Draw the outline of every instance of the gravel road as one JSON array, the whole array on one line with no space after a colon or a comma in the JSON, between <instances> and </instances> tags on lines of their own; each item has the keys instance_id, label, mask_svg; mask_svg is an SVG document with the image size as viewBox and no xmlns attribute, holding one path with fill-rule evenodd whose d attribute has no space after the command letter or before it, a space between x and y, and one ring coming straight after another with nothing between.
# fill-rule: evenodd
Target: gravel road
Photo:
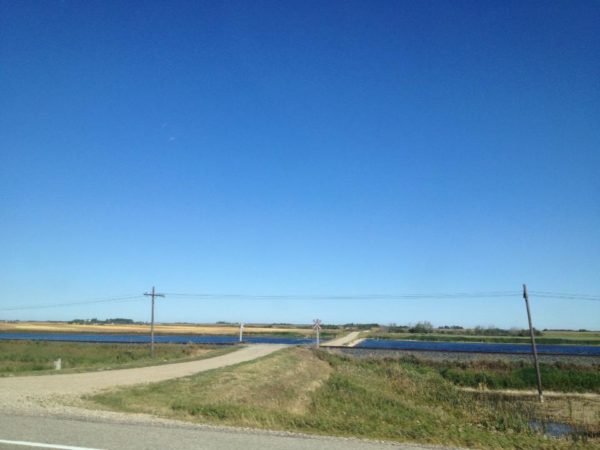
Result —
<instances>
[{"instance_id":1,"label":"gravel road","mask_svg":"<svg viewBox=\"0 0 600 450\"><path fill-rule=\"evenodd\" d=\"M237 351L216 357L195 361L138 368L102 371L84 373L13 377L6 377L0 378L0 396L3 412L9 409L16 410L57 407L58 399L75 399L83 395L121 386L156 382L174 378L184 377L200 372L240 363L262 357L286 347L285 345L265 344L259 344L245 347Z\"/></svg>"},{"instance_id":2,"label":"gravel road","mask_svg":"<svg viewBox=\"0 0 600 450\"><path fill-rule=\"evenodd\" d=\"M360 333L361 332L352 332L348 334L339 338L322 343L321 346L325 347L334 346L343 346L349 344L357 339Z\"/></svg>"}]
</instances>

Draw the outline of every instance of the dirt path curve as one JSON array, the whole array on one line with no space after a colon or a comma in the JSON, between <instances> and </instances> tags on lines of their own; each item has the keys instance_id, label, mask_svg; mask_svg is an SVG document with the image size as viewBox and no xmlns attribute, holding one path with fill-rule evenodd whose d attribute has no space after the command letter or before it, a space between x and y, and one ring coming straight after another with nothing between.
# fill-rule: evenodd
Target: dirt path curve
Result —
<instances>
[{"instance_id":1,"label":"dirt path curve","mask_svg":"<svg viewBox=\"0 0 600 450\"><path fill-rule=\"evenodd\" d=\"M6 377L0 378L0 403L4 404L18 402L22 400L33 400L65 395L72 396L78 396L120 386L155 382L192 375L196 373L240 363L262 357L286 347L286 345L262 344L248 346L234 352L212 358L195 361L137 368L70 374L12 377Z\"/></svg>"}]
</instances>

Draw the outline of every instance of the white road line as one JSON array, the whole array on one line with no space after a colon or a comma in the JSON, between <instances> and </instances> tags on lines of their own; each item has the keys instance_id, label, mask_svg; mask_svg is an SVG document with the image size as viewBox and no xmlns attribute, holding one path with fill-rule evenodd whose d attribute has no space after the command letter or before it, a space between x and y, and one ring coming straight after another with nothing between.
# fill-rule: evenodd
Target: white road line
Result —
<instances>
[{"instance_id":1,"label":"white road line","mask_svg":"<svg viewBox=\"0 0 600 450\"><path fill-rule=\"evenodd\" d=\"M70 446L50 444L29 442L25 441L18 441L4 440L0 439L0 444L7 444L21 446L33 447L53 449L70 450L101 450L97 449L82 447Z\"/></svg>"}]
</instances>

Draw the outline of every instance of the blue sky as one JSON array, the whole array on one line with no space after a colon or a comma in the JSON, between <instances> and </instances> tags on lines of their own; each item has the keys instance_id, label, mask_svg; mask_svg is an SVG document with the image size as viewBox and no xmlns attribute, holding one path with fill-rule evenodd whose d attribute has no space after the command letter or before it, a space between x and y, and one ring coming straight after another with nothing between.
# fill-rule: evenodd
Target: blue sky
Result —
<instances>
[{"instance_id":1,"label":"blue sky","mask_svg":"<svg viewBox=\"0 0 600 450\"><path fill-rule=\"evenodd\" d=\"M525 281L532 290L600 294L600 4L596 2L425 1L89 2L0 2L0 282L0 308L46 305L141 293L155 284L163 292L340 295L517 291ZM207 322L219 320L306 322L318 316L325 322L409 323L427 319L436 324L527 326L522 301L518 295L513 298L390 301L161 299L158 320ZM600 302L531 298L537 327L600 328ZM140 301L0 312L0 319L70 319L76 317L148 317L148 301Z\"/></svg>"}]
</instances>

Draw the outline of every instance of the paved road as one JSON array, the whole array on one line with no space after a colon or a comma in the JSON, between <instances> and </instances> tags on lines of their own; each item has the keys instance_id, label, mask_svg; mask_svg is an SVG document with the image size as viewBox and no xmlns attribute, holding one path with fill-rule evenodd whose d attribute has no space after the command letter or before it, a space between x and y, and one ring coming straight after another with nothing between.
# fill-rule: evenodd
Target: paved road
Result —
<instances>
[{"instance_id":1,"label":"paved road","mask_svg":"<svg viewBox=\"0 0 600 450\"><path fill-rule=\"evenodd\" d=\"M0 450L24 450L42 444L36 448L55 448L74 450L74 448L116 450L166 450L170 449L185 450L197 449L208 450L355 450L392 450L441 449L441 447L432 447L371 442L349 439L311 436L181 424L175 422L151 423L125 423L109 421L84 421L71 418L49 417L22 415L6 415L0 412Z\"/></svg>"}]
</instances>

